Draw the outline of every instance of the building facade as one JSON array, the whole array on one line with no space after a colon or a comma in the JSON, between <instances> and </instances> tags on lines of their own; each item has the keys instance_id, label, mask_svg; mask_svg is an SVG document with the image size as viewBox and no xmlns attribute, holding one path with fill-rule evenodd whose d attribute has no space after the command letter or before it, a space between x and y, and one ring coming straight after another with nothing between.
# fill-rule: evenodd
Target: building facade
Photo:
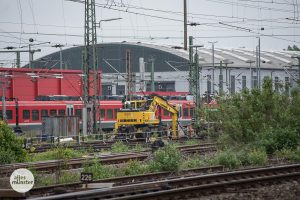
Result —
<instances>
[{"instance_id":1,"label":"building facade","mask_svg":"<svg viewBox=\"0 0 300 200\"><path fill-rule=\"evenodd\" d=\"M153 91L185 92L189 92L189 57L188 52L176 47L160 46L148 44L120 42L122 43L113 43L99 44L97 48L98 56L99 70L103 71L102 80L102 95L123 95L128 93L128 84L132 84L130 90L134 92L148 91L155 90ZM265 77L272 78L274 90L281 92L294 86L299 78L299 64L296 57L300 57L300 52L294 51L273 51L261 50L259 55L257 51L241 48L226 49L224 48L214 48L214 52L209 48L204 47L197 50L199 56L200 66L199 74L200 92L201 95L208 93L213 95L224 94L233 94L245 88L251 89L261 86ZM64 68L80 70L82 65L82 47L75 47L62 51ZM34 67L41 68L59 68L59 52L56 52L33 62ZM130 66L125 56L130 51ZM130 74L128 72L128 67L130 67Z\"/></svg>"}]
</instances>

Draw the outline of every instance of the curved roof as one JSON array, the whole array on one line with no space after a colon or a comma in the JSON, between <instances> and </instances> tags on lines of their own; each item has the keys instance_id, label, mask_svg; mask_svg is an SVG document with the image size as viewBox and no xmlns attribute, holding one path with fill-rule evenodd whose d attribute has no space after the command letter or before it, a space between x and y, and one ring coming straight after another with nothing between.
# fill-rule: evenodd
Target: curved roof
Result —
<instances>
[{"instance_id":1,"label":"curved roof","mask_svg":"<svg viewBox=\"0 0 300 200\"><path fill-rule=\"evenodd\" d=\"M145 67L146 72L152 71L151 70L150 58L155 58L155 63L154 67L156 72L173 71L188 71L189 69L188 63L189 56L187 51L173 47L140 43L121 42L117 43L109 43L97 44L98 61L98 65L104 73L114 73L118 72L122 73L126 73L126 51L130 49L131 55L131 64L133 72L139 72L139 58L143 57L146 64ZM229 67L244 67L255 66L256 58L256 51L239 48L234 49L224 48L215 48L214 57L215 66L218 66L221 60L225 65L225 62L234 63L227 66ZM284 67L296 65L298 64L297 59L291 57L294 56L300 56L300 52L290 51L265 51L261 50L261 68L280 69ZM82 69L82 58L83 46L81 46L62 50L64 67L66 65L68 69ZM37 68L59 68L59 52L55 52L34 61L33 65ZM198 52L200 59L200 63L204 66L212 66L212 50L209 48L198 48Z\"/></svg>"},{"instance_id":2,"label":"curved roof","mask_svg":"<svg viewBox=\"0 0 300 200\"><path fill-rule=\"evenodd\" d=\"M133 72L139 72L139 58L143 57L144 59L146 71L151 71L150 59L153 58L155 59L155 71L177 71L171 67L169 63L173 66L179 66L180 70L184 71L188 70L188 55L169 47L166 47L148 44L136 43L120 42L122 43L109 43L97 44L98 64L101 70L105 73L114 73L118 72L125 73L126 71L126 51L130 49L131 55L131 64ZM68 69L82 69L82 53L84 49L82 46L62 50L63 59L63 63L66 64ZM55 52L39 59L33 62L33 66L36 68L59 68L59 52Z\"/></svg>"}]
</instances>

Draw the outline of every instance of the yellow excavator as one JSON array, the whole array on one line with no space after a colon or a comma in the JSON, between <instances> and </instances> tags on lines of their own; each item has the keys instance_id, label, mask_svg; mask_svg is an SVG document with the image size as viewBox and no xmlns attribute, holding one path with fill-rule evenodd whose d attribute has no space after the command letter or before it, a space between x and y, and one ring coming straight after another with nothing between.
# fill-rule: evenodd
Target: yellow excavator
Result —
<instances>
[{"instance_id":1,"label":"yellow excavator","mask_svg":"<svg viewBox=\"0 0 300 200\"><path fill-rule=\"evenodd\" d=\"M119 133L136 133L155 132L155 131L159 132L163 131L168 132L167 127L163 127L160 119L156 116L156 112L159 108L159 107L171 113L172 117L172 139L178 139L178 118L179 108L170 104L162 97L154 95L147 100L143 100L125 101L123 104L123 108L118 111L117 116L117 120L115 124L115 131Z\"/></svg>"}]
</instances>

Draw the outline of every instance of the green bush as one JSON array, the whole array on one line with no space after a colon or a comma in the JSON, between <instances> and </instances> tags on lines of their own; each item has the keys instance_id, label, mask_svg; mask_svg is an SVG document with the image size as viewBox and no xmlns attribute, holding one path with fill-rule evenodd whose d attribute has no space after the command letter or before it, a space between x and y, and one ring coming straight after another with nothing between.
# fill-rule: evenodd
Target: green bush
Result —
<instances>
[{"instance_id":1,"label":"green bush","mask_svg":"<svg viewBox=\"0 0 300 200\"><path fill-rule=\"evenodd\" d=\"M133 147L135 148L132 148L133 151L140 152L144 149L142 145L141 144L137 144Z\"/></svg>"},{"instance_id":2,"label":"green bush","mask_svg":"<svg viewBox=\"0 0 300 200\"><path fill-rule=\"evenodd\" d=\"M230 168L230 169L239 167L241 165L241 161L238 158L235 152L228 150L224 150L226 151L219 152L214 159L214 163L219 165L223 165L225 167Z\"/></svg>"},{"instance_id":3,"label":"green bush","mask_svg":"<svg viewBox=\"0 0 300 200\"><path fill-rule=\"evenodd\" d=\"M75 172L63 171L62 172L59 178L59 182L60 184L67 183L77 182L80 181L80 174Z\"/></svg>"},{"instance_id":4,"label":"green bush","mask_svg":"<svg viewBox=\"0 0 300 200\"><path fill-rule=\"evenodd\" d=\"M117 153L124 152L128 152L129 150L128 146L124 144L123 143L122 141L118 141L112 145L111 150L112 152Z\"/></svg>"},{"instance_id":5,"label":"green bush","mask_svg":"<svg viewBox=\"0 0 300 200\"><path fill-rule=\"evenodd\" d=\"M183 163L181 168L183 169L190 168L196 168L208 165L208 164L206 161L208 160L203 157L203 156L195 154L195 155L188 157Z\"/></svg>"},{"instance_id":6,"label":"green bush","mask_svg":"<svg viewBox=\"0 0 300 200\"><path fill-rule=\"evenodd\" d=\"M268 161L268 159L267 155L265 151L260 149L255 149L251 151L250 151L248 155L248 162L252 165L266 165Z\"/></svg>"},{"instance_id":7,"label":"green bush","mask_svg":"<svg viewBox=\"0 0 300 200\"><path fill-rule=\"evenodd\" d=\"M149 169L148 169L147 165L143 164L140 162L136 160L130 160L126 165L124 169L124 173L126 176L130 175L134 175L143 174L147 173Z\"/></svg>"},{"instance_id":8,"label":"green bush","mask_svg":"<svg viewBox=\"0 0 300 200\"><path fill-rule=\"evenodd\" d=\"M288 128L281 128L277 127L279 128L270 128L261 133L258 137L257 142L256 143L258 147L262 147L266 149L267 153L272 154L276 151L279 151L285 149L296 149L298 145L299 136L295 130Z\"/></svg>"},{"instance_id":9,"label":"green bush","mask_svg":"<svg viewBox=\"0 0 300 200\"><path fill-rule=\"evenodd\" d=\"M33 156L29 159L32 161L43 161L48 160L65 159L77 158L87 153L87 152L80 150L80 151L62 147L57 147L57 148L44 152L33 154Z\"/></svg>"},{"instance_id":10,"label":"green bush","mask_svg":"<svg viewBox=\"0 0 300 200\"><path fill-rule=\"evenodd\" d=\"M275 152L275 156L279 158L285 158L293 162L299 162L300 160L300 148L299 146L296 150L286 149L280 150L282 151L277 151Z\"/></svg>"},{"instance_id":11,"label":"green bush","mask_svg":"<svg viewBox=\"0 0 300 200\"><path fill-rule=\"evenodd\" d=\"M116 176L117 172L118 169L115 169L109 166L103 165L99 162L99 160L95 158L92 164L84 166L84 172L88 172L93 173L93 177L95 180L100 179L111 178Z\"/></svg>"},{"instance_id":12,"label":"green bush","mask_svg":"<svg viewBox=\"0 0 300 200\"><path fill-rule=\"evenodd\" d=\"M27 152L23 149L22 144L22 139L17 137L13 132L12 130L7 124L2 121L0 121L0 164L6 164L16 162L21 162L26 161L27 157Z\"/></svg>"},{"instance_id":13,"label":"green bush","mask_svg":"<svg viewBox=\"0 0 300 200\"><path fill-rule=\"evenodd\" d=\"M182 161L181 159L181 155L180 151L174 146L172 145L168 145L163 148L156 151L154 154L153 162L151 163L150 164L150 169L153 171L178 171L180 167Z\"/></svg>"},{"instance_id":14,"label":"green bush","mask_svg":"<svg viewBox=\"0 0 300 200\"><path fill-rule=\"evenodd\" d=\"M250 149L265 149L268 154L272 154L276 151L279 151L285 149L296 149L300 142L300 96L299 89L293 89L291 93L291 98L285 93L280 94L274 91L272 87L272 80L266 78L261 89L245 90L238 94L229 97L217 99L220 105L219 112L215 112L214 121L217 122L222 121L219 123L222 134L219 138L219 142L224 144L223 147L231 148L238 146L250 146ZM246 163L248 158L244 157L241 161ZM262 156L262 163L263 161L263 154Z\"/></svg>"},{"instance_id":15,"label":"green bush","mask_svg":"<svg viewBox=\"0 0 300 200\"><path fill-rule=\"evenodd\" d=\"M5 150L4 148L4 150L0 149L0 164L8 164L14 162L16 160L16 156L14 152L13 151L9 149Z\"/></svg>"}]
</instances>

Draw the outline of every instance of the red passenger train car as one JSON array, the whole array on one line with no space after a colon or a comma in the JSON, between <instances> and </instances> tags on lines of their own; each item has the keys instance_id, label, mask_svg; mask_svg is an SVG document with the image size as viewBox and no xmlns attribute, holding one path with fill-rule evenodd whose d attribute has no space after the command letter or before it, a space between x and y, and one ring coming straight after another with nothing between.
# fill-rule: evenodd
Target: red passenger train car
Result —
<instances>
[{"instance_id":1,"label":"red passenger train car","mask_svg":"<svg viewBox=\"0 0 300 200\"><path fill-rule=\"evenodd\" d=\"M18 124L23 131L32 130L41 130L42 120L43 117L56 116L77 116L81 119L82 113L83 101L6 101L6 116L7 122L11 127L15 127ZM98 113L97 120L101 115L101 127L105 130L112 130L116 121L117 113L120 108L122 108L122 100L100 100L100 112ZM194 114L194 102L187 100L170 100L169 102L172 104L180 105L180 113L179 120L183 126L189 124ZM157 115L160 115L163 123L171 122L171 114L168 112L161 109ZM2 113L2 104L0 107L0 117L3 118Z\"/></svg>"}]
</instances>

